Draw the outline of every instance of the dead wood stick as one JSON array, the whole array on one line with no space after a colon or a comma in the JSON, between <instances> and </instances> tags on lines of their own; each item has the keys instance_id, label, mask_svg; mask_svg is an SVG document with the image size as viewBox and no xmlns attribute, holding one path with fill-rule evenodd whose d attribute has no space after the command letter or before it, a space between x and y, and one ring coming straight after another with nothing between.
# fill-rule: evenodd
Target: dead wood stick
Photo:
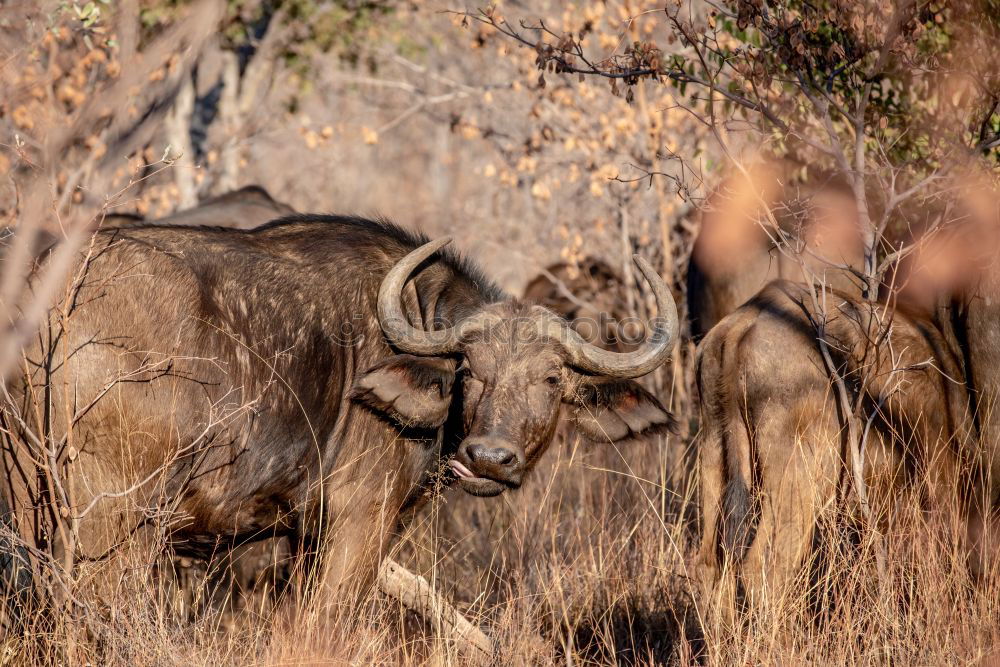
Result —
<instances>
[{"instance_id":1,"label":"dead wood stick","mask_svg":"<svg viewBox=\"0 0 1000 667\"><path fill-rule=\"evenodd\" d=\"M383 562L379 572L379 586L384 593L397 599L404 606L419 613L441 627L442 631L450 632L481 657L488 660L493 658L493 643L485 633L459 613L453 606L434 590L426 578L412 573L391 559L386 558Z\"/></svg>"}]
</instances>

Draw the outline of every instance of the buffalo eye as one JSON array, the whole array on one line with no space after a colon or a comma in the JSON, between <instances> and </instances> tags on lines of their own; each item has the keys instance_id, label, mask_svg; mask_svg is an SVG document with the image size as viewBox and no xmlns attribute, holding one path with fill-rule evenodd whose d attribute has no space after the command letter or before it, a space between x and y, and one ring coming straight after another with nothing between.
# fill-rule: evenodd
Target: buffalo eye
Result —
<instances>
[{"instance_id":1,"label":"buffalo eye","mask_svg":"<svg viewBox=\"0 0 1000 667\"><path fill-rule=\"evenodd\" d=\"M545 378L545 383L551 387L557 386L560 382L560 377L556 375L552 375Z\"/></svg>"}]
</instances>

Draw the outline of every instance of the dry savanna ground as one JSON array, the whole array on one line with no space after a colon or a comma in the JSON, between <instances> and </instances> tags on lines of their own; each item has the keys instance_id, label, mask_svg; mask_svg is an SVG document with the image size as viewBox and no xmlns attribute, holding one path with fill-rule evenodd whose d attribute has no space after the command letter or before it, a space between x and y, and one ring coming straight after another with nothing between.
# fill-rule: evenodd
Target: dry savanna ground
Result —
<instances>
[{"instance_id":1,"label":"dry savanna ground","mask_svg":"<svg viewBox=\"0 0 1000 667\"><path fill-rule=\"evenodd\" d=\"M703 608L690 584L696 520L690 481L690 449L681 441L655 441L601 449L567 437L556 443L525 488L495 500L473 499L454 489L435 499L400 543L396 560L426 577L494 640L500 664L667 664L994 665L1000 615L996 571L973 585L950 526L913 511L888 538L888 580L880 584L872 549L832 519L822 574L787 591L769 591L757 604L748 626L736 633L703 626ZM261 568L253 585L228 579L223 558L204 569L199 564L173 563L138 549L105 565L115 570L115 585L92 615L45 619L43 627L4 642L5 665L72 661L77 664L468 664L469 646L377 591L346 609L334 602L298 607L293 590L274 596L284 574Z\"/></svg>"}]
</instances>

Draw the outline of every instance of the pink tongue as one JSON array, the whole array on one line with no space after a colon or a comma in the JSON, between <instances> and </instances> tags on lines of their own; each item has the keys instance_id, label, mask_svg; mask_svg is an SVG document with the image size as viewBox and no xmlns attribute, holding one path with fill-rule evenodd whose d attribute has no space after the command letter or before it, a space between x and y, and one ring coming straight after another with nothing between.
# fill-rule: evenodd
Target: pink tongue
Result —
<instances>
[{"instance_id":1,"label":"pink tongue","mask_svg":"<svg viewBox=\"0 0 1000 667\"><path fill-rule=\"evenodd\" d=\"M448 462L450 466L459 477L473 479L477 477L469 469L459 462L454 459Z\"/></svg>"}]
</instances>

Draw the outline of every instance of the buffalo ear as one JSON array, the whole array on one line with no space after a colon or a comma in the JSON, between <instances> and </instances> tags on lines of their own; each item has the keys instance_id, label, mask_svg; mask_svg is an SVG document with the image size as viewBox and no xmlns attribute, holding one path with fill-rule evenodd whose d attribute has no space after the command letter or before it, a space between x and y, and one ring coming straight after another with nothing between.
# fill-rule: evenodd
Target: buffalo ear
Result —
<instances>
[{"instance_id":1,"label":"buffalo ear","mask_svg":"<svg viewBox=\"0 0 1000 667\"><path fill-rule=\"evenodd\" d=\"M444 423L448 415L452 399L451 389L455 378L455 362L449 359L401 354L384 359L369 369L356 380L350 392L350 397L391 418L403 426L411 427L436 428Z\"/></svg>"},{"instance_id":2,"label":"buffalo ear","mask_svg":"<svg viewBox=\"0 0 1000 667\"><path fill-rule=\"evenodd\" d=\"M579 384L568 402L571 406L571 418L578 430L589 439L596 442L614 442L665 431L676 432L676 421L658 399L636 382L631 380L588 379Z\"/></svg>"}]
</instances>

